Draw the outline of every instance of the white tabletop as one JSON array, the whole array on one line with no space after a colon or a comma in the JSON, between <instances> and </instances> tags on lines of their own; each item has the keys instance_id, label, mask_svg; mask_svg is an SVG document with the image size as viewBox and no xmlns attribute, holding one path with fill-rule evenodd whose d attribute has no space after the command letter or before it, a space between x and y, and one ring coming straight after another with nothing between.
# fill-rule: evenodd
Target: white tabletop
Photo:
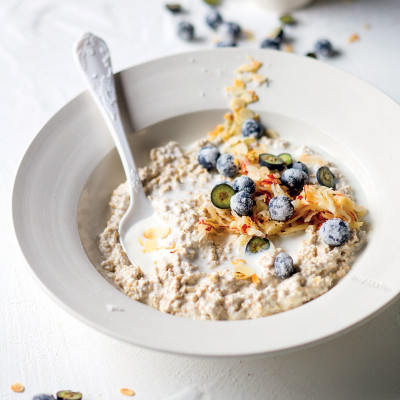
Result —
<instances>
[{"instance_id":1,"label":"white tabletop","mask_svg":"<svg viewBox=\"0 0 400 400\"><path fill-rule=\"evenodd\" d=\"M213 36L203 22L207 8L201 0L181 1L190 12L184 16L196 25L200 40L193 43L184 43L176 37L175 27L180 18L172 15L163 8L164 0L32 0L3 0L0 5L0 69L1 83L0 106L0 140L1 158L0 181L0 242L2 257L0 276L2 287L0 294L0 399L31 399L34 394L69 389L81 391L86 399L123 399L118 389L125 387L134 389L138 400L171 399L400 399L400 300L396 302L372 320L350 332L318 346L278 357L247 360L217 360L179 357L143 350L105 336L82 324L53 303L34 281L16 242L11 219L11 194L14 177L20 160L29 144L42 125L69 100L85 88L74 66L71 54L72 45L87 30L105 38L112 50L114 67L116 71L146 60L175 52L212 47ZM311 49L316 39L327 36L342 54L327 62L349 71L373 84L400 103L400 85L398 76L400 69L400 0L358 0L350 1L320 0L308 8L294 13L299 23L286 31L296 52L302 54ZM233 20L255 33L255 40L240 44L254 49L266 34L276 26L277 16L262 10L250 2L226 0L221 11L226 20ZM8 387L15 382L22 382L26 388L23 394L12 393ZM349 44L346 39L353 33L358 33L360 41Z\"/></svg>"}]
</instances>

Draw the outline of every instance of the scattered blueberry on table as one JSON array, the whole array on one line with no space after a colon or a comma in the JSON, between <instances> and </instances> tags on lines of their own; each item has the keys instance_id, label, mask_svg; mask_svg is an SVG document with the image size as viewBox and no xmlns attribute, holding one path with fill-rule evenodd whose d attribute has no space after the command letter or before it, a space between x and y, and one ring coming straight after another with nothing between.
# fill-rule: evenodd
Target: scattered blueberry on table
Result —
<instances>
[{"instance_id":1,"label":"scattered blueberry on table","mask_svg":"<svg viewBox=\"0 0 400 400\"><path fill-rule=\"evenodd\" d=\"M39 395L35 395L32 399L33 400L55 400L54 396L53 395L45 394L37 394Z\"/></svg>"},{"instance_id":2,"label":"scattered blueberry on table","mask_svg":"<svg viewBox=\"0 0 400 400\"><path fill-rule=\"evenodd\" d=\"M348 224L344 221L339 218L335 218L328 220L322 224L320 231L320 236L322 241L331 246L336 247L341 245L345 243L350 237L350 229Z\"/></svg>"},{"instance_id":3,"label":"scattered blueberry on table","mask_svg":"<svg viewBox=\"0 0 400 400\"><path fill-rule=\"evenodd\" d=\"M237 45L236 41L235 40L231 38L231 39L222 40L217 42L216 45L216 47L220 48L231 47L236 47Z\"/></svg>"},{"instance_id":4,"label":"scattered blueberry on table","mask_svg":"<svg viewBox=\"0 0 400 400\"><path fill-rule=\"evenodd\" d=\"M199 150L198 155L198 160L199 164L208 170L211 170L216 168L216 166L217 160L220 155L218 148L214 146L208 145L210 146L205 146Z\"/></svg>"},{"instance_id":5,"label":"scattered blueberry on table","mask_svg":"<svg viewBox=\"0 0 400 400\"><path fill-rule=\"evenodd\" d=\"M258 139L262 137L263 131L261 124L256 120L254 119L248 119L243 123L242 128L242 135L245 137L253 137Z\"/></svg>"},{"instance_id":6,"label":"scattered blueberry on table","mask_svg":"<svg viewBox=\"0 0 400 400\"><path fill-rule=\"evenodd\" d=\"M212 8L206 17L206 22L208 26L214 30L216 30L223 22L223 20L221 14L214 8Z\"/></svg>"},{"instance_id":7,"label":"scattered blueberry on table","mask_svg":"<svg viewBox=\"0 0 400 400\"><path fill-rule=\"evenodd\" d=\"M329 57L333 55L333 47L330 41L326 39L319 39L315 44L314 49L315 53L320 55L324 57Z\"/></svg>"},{"instance_id":8,"label":"scattered blueberry on table","mask_svg":"<svg viewBox=\"0 0 400 400\"><path fill-rule=\"evenodd\" d=\"M276 276L282 279L286 279L293 275L295 273L295 269L293 264L293 260L291 256L289 254L285 253L279 253L276 257L274 263L274 267Z\"/></svg>"},{"instance_id":9,"label":"scattered blueberry on table","mask_svg":"<svg viewBox=\"0 0 400 400\"><path fill-rule=\"evenodd\" d=\"M285 221L291 218L294 212L294 208L291 201L288 197L284 195L280 195L275 197L270 200L269 205L269 212L272 219L276 221Z\"/></svg>"},{"instance_id":10,"label":"scattered blueberry on table","mask_svg":"<svg viewBox=\"0 0 400 400\"><path fill-rule=\"evenodd\" d=\"M230 200L230 208L234 211L241 216L247 215L251 214L251 211L254 204L254 202L249 193L244 191L241 191L232 196Z\"/></svg>"},{"instance_id":11,"label":"scattered blueberry on table","mask_svg":"<svg viewBox=\"0 0 400 400\"><path fill-rule=\"evenodd\" d=\"M195 30L193 25L190 23L185 21L181 21L178 25L178 36L183 39L183 40L188 41L192 40L194 37Z\"/></svg>"},{"instance_id":12,"label":"scattered blueberry on table","mask_svg":"<svg viewBox=\"0 0 400 400\"><path fill-rule=\"evenodd\" d=\"M271 49L280 50L280 41L279 41L275 39L265 38L261 43L260 47L263 49Z\"/></svg>"},{"instance_id":13,"label":"scattered blueberry on table","mask_svg":"<svg viewBox=\"0 0 400 400\"><path fill-rule=\"evenodd\" d=\"M232 38L236 40L240 37L242 31L240 25L234 22L229 22L222 24L219 28L219 33L224 37L228 37Z\"/></svg>"},{"instance_id":14,"label":"scattered blueberry on table","mask_svg":"<svg viewBox=\"0 0 400 400\"><path fill-rule=\"evenodd\" d=\"M235 179L233 183L233 187L236 192L240 192L242 191L246 192L250 194L254 193L256 189L256 185L254 181L246 175L242 175Z\"/></svg>"},{"instance_id":15,"label":"scattered blueberry on table","mask_svg":"<svg viewBox=\"0 0 400 400\"><path fill-rule=\"evenodd\" d=\"M229 154L225 153L220 156L217 160L216 166L219 173L222 175L233 178L236 174L238 170L238 168L236 164L235 165L235 160L233 156Z\"/></svg>"},{"instance_id":16,"label":"scattered blueberry on table","mask_svg":"<svg viewBox=\"0 0 400 400\"><path fill-rule=\"evenodd\" d=\"M281 180L282 184L289 188L292 191L297 191L301 190L307 181L308 177L308 175L303 171L295 168L291 168L284 171L281 176Z\"/></svg>"}]
</instances>

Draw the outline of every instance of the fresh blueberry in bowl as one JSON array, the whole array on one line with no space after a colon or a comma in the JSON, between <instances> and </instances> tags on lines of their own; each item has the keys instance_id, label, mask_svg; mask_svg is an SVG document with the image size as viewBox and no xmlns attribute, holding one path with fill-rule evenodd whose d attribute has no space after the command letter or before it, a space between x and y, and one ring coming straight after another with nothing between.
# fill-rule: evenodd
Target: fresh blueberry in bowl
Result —
<instances>
[{"instance_id":1,"label":"fresh blueberry in bowl","mask_svg":"<svg viewBox=\"0 0 400 400\"><path fill-rule=\"evenodd\" d=\"M328 220L322 224L320 231L320 237L322 241L331 246L336 247L341 245L348 241L350 237L350 229L348 224L344 221L339 218L335 218Z\"/></svg>"},{"instance_id":2,"label":"fresh blueberry in bowl","mask_svg":"<svg viewBox=\"0 0 400 400\"><path fill-rule=\"evenodd\" d=\"M280 41L276 39L265 38L261 43L260 47L263 49L271 49L280 50Z\"/></svg>"},{"instance_id":3,"label":"fresh blueberry in bowl","mask_svg":"<svg viewBox=\"0 0 400 400\"><path fill-rule=\"evenodd\" d=\"M280 195L275 197L270 200L269 205L269 212L272 219L276 221L285 221L291 218L294 212L294 208L291 202L290 198L284 195Z\"/></svg>"},{"instance_id":4,"label":"fresh blueberry in bowl","mask_svg":"<svg viewBox=\"0 0 400 400\"><path fill-rule=\"evenodd\" d=\"M236 174L238 169L233 156L229 154L225 153L220 156L217 160L216 166L219 173L222 175L233 178Z\"/></svg>"},{"instance_id":5,"label":"fresh blueberry in bowl","mask_svg":"<svg viewBox=\"0 0 400 400\"><path fill-rule=\"evenodd\" d=\"M214 146L208 145L209 146L205 146L199 150L198 155L198 161L200 165L201 165L208 170L211 170L216 168L216 163L218 158L220 154L218 148Z\"/></svg>"},{"instance_id":6,"label":"fresh blueberry in bowl","mask_svg":"<svg viewBox=\"0 0 400 400\"><path fill-rule=\"evenodd\" d=\"M207 14L206 18L206 22L208 26L215 30L223 23L223 20L221 14L214 8L212 8L210 12Z\"/></svg>"},{"instance_id":7,"label":"fresh blueberry in bowl","mask_svg":"<svg viewBox=\"0 0 400 400\"><path fill-rule=\"evenodd\" d=\"M263 131L261 124L256 120L254 119L248 119L243 123L242 128L242 135L245 137L254 137L258 139L261 138Z\"/></svg>"},{"instance_id":8,"label":"fresh blueberry in bowl","mask_svg":"<svg viewBox=\"0 0 400 400\"><path fill-rule=\"evenodd\" d=\"M285 253L279 253L276 257L274 263L274 268L276 276L282 279L286 279L293 275L295 273L295 269L293 264L293 260L291 256L289 254Z\"/></svg>"},{"instance_id":9,"label":"fresh blueberry in bowl","mask_svg":"<svg viewBox=\"0 0 400 400\"><path fill-rule=\"evenodd\" d=\"M315 44L314 49L315 53L316 53L324 57L329 57L333 55L333 47L330 41L326 39L319 39Z\"/></svg>"},{"instance_id":10,"label":"fresh blueberry in bowl","mask_svg":"<svg viewBox=\"0 0 400 400\"><path fill-rule=\"evenodd\" d=\"M289 188L292 191L297 191L301 190L307 181L308 177L308 175L303 171L299 169L293 168L291 168L284 171L281 176L281 180L282 184Z\"/></svg>"},{"instance_id":11,"label":"fresh blueberry in bowl","mask_svg":"<svg viewBox=\"0 0 400 400\"><path fill-rule=\"evenodd\" d=\"M248 193L251 194L255 192L256 188L255 182L252 179L245 175L242 175L235 179L233 183L233 187L236 192L240 192L243 191Z\"/></svg>"},{"instance_id":12,"label":"fresh blueberry in bowl","mask_svg":"<svg viewBox=\"0 0 400 400\"><path fill-rule=\"evenodd\" d=\"M297 169L298 169L304 172L309 176L309 174L308 167L303 163L299 161L298 161L293 164L292 168Z\"/></svg>"},{"instance_id":13,"label":"fresh blueberry in bowl","mask_svg":"<svg viewBox=\"0 0 400 400\"><path fill-rule=\"evenodd\" d=\"M190 23L185 21L181 21L178 25L178 36L183 39L183 40L188 41L192 40L194 38L194 34L195 30L193 25Z\"/></svg>"},{"instance_id":14,"label":"fresh blueberry in bowl","mask_svg":"<svg viewBox=\"0 0 400 400\"><path fill-rule=\"evenodd\" d=\"M230 205L231 209L241 216L247 215L251 214L251 211L254 204L254 202L249 193L245 191L241 191L232 196L230 200Z\"/></svg>"}]
</instances>

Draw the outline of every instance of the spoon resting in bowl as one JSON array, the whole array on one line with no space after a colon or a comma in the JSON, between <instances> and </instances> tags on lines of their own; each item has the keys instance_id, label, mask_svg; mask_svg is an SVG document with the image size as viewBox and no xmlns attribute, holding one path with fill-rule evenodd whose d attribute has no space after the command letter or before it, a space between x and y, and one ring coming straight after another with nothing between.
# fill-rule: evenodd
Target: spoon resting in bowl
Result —
<instances>
[{"instance_id":1,"label":"spoon resting in bowl","mask_svg":"<svg viewBox=\"0 0 400 400\"><path fill-rule=\"evenodd\" d=\"M86 33L80 41L74 46L74 52L78 67L86 81L90 92L100 110L102 115L106 122L120 157L127 180L129 189L130 201L129 207L120 222L118 230L119 234L119 241L132 264L136 265L134 262L135 256L126 244L126 237L131 227L146 218L150 218L155 214L152 206L145 194L124 129L122 124L112 69L110 53L107 44L100 38L90 33Z\"/></svg>"}]
</instances>

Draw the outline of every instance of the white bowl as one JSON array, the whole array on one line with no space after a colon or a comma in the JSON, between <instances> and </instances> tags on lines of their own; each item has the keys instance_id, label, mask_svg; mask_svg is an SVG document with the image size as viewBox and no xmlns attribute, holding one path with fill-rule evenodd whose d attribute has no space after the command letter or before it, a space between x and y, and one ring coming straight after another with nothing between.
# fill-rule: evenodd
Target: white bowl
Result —
<instances>
[{"instance_id":1,"label":"white bowl","mask_svg":"<svg viewBox=\"0 0 400 400\"><path fill-rule=\"evenodd\" d=\"M176 353L209 356L238 356L277 353L319 342L352 327L371 316L397 297L400 291L400 270L396 264L397 250L390 239L396 240L400 219L397 209L400 189L396 178L400 125L400 108L396 103L370 85L346 73L315 60L281 52L264 50L219 49L171 56L130 68L117 74L117 81L124 94L123 111L127 126L136 132L130 138L135 156L142 165L146 162L148 149L171 139L188 142L207 133L222 117L228 103L222 88L232 82L234 69L245 61L246 53L264 62L263 73L271 79L269 87L257 89L261 100L253 105L267 127L275 129L288 140L309 145L337 163L351 179L359 202L368 208L371 227L367 245L350 272L337 286L317 299L293 310L257 320L233 321L195 321L164 314L127 297L103 277L99 268L100 256L97 247L97 235L103 230L108 214L107 203L113 188L124 179L122 171L105 124L88 93L81 94L62 109L44 126L25 154L16 178L13 196L13 216L16 233L22 250L33 272L52 298L80 319L101 331L128 342L154 349ZM109 311L111 305L123 311Z\"/></svg>"}]
</instances>

